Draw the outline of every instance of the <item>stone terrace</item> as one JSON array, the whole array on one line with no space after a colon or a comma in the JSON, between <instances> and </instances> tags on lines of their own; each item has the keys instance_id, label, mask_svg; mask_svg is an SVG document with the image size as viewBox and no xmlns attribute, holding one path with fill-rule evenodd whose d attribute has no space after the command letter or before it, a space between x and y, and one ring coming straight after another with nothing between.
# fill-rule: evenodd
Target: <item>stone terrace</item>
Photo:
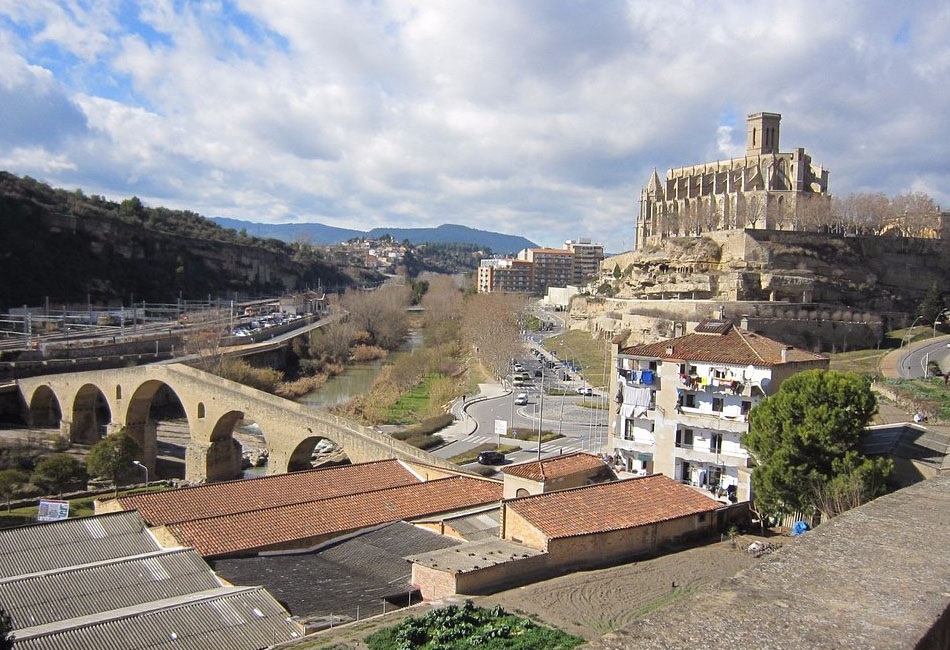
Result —
<instances>
[{"instance_id":1,"label":"stone terrace","mask_svg":"<svg viewBox=\"0 0 950 650\"><path fill-rule=\"evenodd\" d=\"M700 648L734 650L866 649L915 649L924 650L950 647L950 551L950 474L944 474L883 497L842 515L801 536L783 540L785 546L758 565L712 587L701 590L585 647L595 650Z\"/></svg>"}]
</instances>

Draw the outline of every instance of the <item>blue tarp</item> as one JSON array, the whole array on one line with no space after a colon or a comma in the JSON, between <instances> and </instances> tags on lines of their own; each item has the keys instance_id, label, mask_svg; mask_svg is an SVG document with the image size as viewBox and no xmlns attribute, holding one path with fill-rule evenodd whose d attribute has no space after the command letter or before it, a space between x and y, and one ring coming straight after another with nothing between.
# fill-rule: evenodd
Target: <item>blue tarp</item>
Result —
<instances>
[{"instance_id":1,"label":"blue tarp","mask_svg":"<svg viewBox=\"0 0 950 650\"><path fill-rule=\"evenodd\" d=\"M806 522L798 520L794 523L792 529L791 535L796 536L808 531L810 527Z\"/></svg>"}]
</instances>

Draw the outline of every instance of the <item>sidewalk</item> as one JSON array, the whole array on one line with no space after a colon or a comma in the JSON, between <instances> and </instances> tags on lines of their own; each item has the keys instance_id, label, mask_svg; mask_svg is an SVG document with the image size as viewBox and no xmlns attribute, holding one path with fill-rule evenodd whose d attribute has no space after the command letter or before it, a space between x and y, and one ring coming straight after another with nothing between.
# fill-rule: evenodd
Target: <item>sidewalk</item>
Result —
<instances>
[{"instance_id":1,"label":"sidewalk","mask_svg":"<svg viewBox=\"0 0 950 650\"><path fill-rule=\"evenodd\" d=\"M474 433L479 426L475 418L468 416L467 409L472 403L500 397L510 394L510 390L497 383L481 383L479 387L479 392L472 396L466 396L464 402L460 399L456 399L452 404L451 411L456 418L455 422L442 430L446 437L453 437L461 438Z\"/></svg>"}]
</instances>

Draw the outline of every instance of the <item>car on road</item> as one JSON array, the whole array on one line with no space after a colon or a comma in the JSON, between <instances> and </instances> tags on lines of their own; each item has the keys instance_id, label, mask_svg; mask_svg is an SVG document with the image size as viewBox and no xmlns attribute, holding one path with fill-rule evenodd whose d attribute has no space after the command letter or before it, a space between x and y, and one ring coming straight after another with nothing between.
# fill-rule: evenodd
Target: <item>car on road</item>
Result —
<instances>
[{"instance_id":1,"label":"car on road","mask_svg":"<svg viewBox=\"0 0 950 650\"><path fill-rule=\"evenodd\" d=\"M523 372L524 370L524 366L520 363L515 363L513 367L514 371L517 372Z\"/></svg>"},{"instance_id":2,"label":"car on road","mask_svg":"<svg viewBox=\"0 0 950 650\"><path fill-rule=\"evenodd\" d=\"M496 465L504 463L506 457L502 453L495 451L484 451L478 454L477 463L484 465Z\"/></svg>"},{"instance_id":3,"label":"car on road","mask_svg":"<svg viewBox=\"0 0 950 650\"><path fill-rule=\"evenodd\" d=\"M542 377L543 375L543 371L539 368L534 371L534 377Z\"/></svg>"},{"instance_id":4,"label":"car on road","mask_svg":"<svg viewBox=\"0 0 950 650\"><path fill-rule=\"evenodd\" d=\"M590 387L581 387L577 388L577 393L581 395L590 396L594 395L593 394L593 389Z\"/></svg>"},{"instance_id":5,"label":"car on road","mask_svg":"<svg viewBox=\"0 0 950 650\"><path fill-rule=\"evenodd\" d=\"M527 393L522 392L517 395L514 401L514 405L526 405L528 402L528 398Z\"/></svg>"}]
</instances>

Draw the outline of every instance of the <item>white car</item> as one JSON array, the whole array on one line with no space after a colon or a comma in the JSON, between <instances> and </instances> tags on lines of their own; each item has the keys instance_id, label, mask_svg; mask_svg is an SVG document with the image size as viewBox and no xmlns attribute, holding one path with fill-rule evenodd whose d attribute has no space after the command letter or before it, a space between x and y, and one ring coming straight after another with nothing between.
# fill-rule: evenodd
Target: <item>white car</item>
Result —
<instances>
[{"instance_id":1,"label":"white car","mask_svg":"<svg viewBox=\"0 0 950 650\"><path fill-rule=\"evenodd\" d=\"M519 393L516 397L514 401L514 405L526 405L528 402L528 397L527 393Z\"/></svg>"}]
</instances>

